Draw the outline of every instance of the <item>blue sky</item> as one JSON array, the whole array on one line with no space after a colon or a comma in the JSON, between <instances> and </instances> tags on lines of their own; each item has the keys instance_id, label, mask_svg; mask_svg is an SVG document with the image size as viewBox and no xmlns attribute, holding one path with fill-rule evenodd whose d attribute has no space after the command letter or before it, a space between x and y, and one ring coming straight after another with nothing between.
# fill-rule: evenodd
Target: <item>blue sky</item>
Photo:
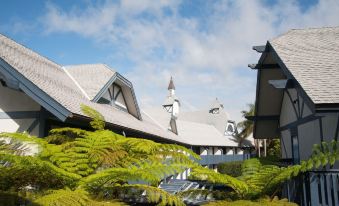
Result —
<instances>
[{"instance_id":1,"label":"blue sky","mask_svg":"<svg viewBox=\"0 0 339 206\"><path fill-rule=\"evenodd\" d=\"M84 0L72 1L32 1L8 0L3 2L0 11L0 32L45 56L61 65L97 63L104 63L110 66L131 80L134 85L139 103L143 108L161 104L167 95L166 89L170 76L174 77L177 93L182 103L184 110L193 110L207 107L216 96L222 102L232 118L238 121L241 119L240 111L246 108L246 104L254 101L255 94L256 72L247 68L247 63L255 63L260 56L250 49L254 45L262 45L268 40L293 28L301 28L331 26L339 26L339 0L302 0L298 1L290 0L220 0L216 1L200 0L194 1L172 0L153 0L97 1Z\"/></svg>"}]
</instances>

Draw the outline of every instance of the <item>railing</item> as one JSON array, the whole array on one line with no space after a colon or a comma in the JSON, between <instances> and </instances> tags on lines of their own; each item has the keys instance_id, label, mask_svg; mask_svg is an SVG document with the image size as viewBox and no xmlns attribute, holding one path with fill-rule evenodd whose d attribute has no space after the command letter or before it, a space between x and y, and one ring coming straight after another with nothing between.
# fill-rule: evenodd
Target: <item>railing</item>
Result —
<instances>
[{"instance_id":1,"label":"railing","mask_svg":"<svg viewBox=\"0 0 339 206\"><path fill-rule=\"evenodd\" d=\"M200 155L201 159L199 163L202 165L219 164L219 163L235 161L242 161L250 158L250 155L248 154L241 154L237 155Z\"/></svg>"},{"instance_id":2,"label":"railing","mask_svg":"<svg viewBox=\"0 0 339 206\"><path fill-rule=\"evenodd\" d=\"M291 201L298 203L299 205L310 206L316 205L329 206L339 206L339 170L329 170L327 171L315 171L307 172L292 180L288 182L285 186L284 193L283 195Z\"/></svg>"}]
</instances>

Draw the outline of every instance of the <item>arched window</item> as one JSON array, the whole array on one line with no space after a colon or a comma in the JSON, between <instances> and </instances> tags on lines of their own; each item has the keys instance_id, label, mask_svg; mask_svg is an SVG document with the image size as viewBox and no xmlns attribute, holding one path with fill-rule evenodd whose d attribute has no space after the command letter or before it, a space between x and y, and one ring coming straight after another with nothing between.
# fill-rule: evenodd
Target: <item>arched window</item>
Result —
<instances>
[{"instance_id":1,"label":"arched window","mask_svg":"<svg viewBox=\"0 0 339 206\"><path fill-rule=\"evenodd\" d=\"M235 122L233 121L228 121L226 125L225 134L226 135L234 135L236 133L236 129Z\"/></svg>"}]
</instances>

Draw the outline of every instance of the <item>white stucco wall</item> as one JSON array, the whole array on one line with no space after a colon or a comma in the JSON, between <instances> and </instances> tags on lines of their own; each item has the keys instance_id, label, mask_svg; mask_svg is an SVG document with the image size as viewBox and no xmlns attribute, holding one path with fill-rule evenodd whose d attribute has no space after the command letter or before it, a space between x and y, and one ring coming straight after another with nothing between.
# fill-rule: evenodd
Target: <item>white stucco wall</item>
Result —
<instances>
[{"instance_id":1,"label":"white stucco wall","mask_svg":"<svg viewBox=\"0 0 339 206\"><path fill-rule=\"evenodd\" d=\"M282 157L283 159L292 158L292 152L291 139L290 132L289 130L285 130L281 132L281 151Z\"/></svg>"},{"instance_id":2,"label":"white stucco wall","mask_svg":"<svg viewBox=\"0 0 339 206\"><path fill-rule=\"evenodd\" d=\"M178 117L179 116L180 108L179 104L176 100L173 104L173 111L172 109L173 116Z\"/></svg>"},{"instance_id":3,"label":"white stucco wall","mask_svg":"<svg viewBox=\"0 0 339 206\"><path fill-rule=\"evenodd\" d=\"M312 149L314 144L319 144L321 141L321 135L319 119L316 119L297 126L299 146L299 150L300 160L307 160L312 153ZM338 118L338 114L332 113L324 113L317 116L324 116L322 119L323 137L324 141L328 142L334 139ZM286 92L285 92L282 105L280 119L280 127L284 126L297 121L297 116L296 116L291 102ZM281 131L281 148L282 158L292 158L291 134L289 129ZM302 118L312 115L312 112L301 96L299 96L299 106L302 113ZM297 93L295 89L289 89L293 101L297 99ZM295 103L297 109L298 108L297 103ZM304 103L303 110L301 109Z\"/></svg>"},{"instance_id":4,"label":"white stucco wall","mask_svg":"<svg viewBox=\"0 0 339 206\"><path fill-rule=\"evenodd\" d=\"M297 117L295 114L293 107L287 93L285 91L282 103L280 118L280 127L284 126L290 123L297 121ZM289 89L289 91L291 95L293 100L297 98L297 97L295 89Z\"/></svg>"},{"instance_id":5,"label":"white stucco wall","mask_svg":"<svg viewBox=\"0 0 339 206\"><path fill-rule=\"evenodd\" d=\"M4 112L27 111L40 111L40 105L38 104L24 93L4 87L0 83L0 112ZM0 119L0 132L22 132L27 130L30 126L33 123L34 119ZM38 129L39 125L37 125L30 134L34 135L38 135L39 130Z\"/></svg>"},{"instance_id":6,"label":"white stucco wall","mask_svg":"<svg viewBox=\"0 0 339 206\"><path fill-rule=\"evenodd\" d=\"M320 142L320 135L319 120L315 120L298 126L299 149L300 159L304 160L308 159L312 152L313 145L315 144L319 144Z\"/></svg>"}]
</instances>

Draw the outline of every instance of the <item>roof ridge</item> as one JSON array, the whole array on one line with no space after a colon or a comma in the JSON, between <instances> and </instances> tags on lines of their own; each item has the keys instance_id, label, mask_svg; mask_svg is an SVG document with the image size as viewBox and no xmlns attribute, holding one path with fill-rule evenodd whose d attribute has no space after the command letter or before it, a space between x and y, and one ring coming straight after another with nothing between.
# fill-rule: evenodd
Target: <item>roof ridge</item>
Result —
<instances>
[{"instance_id":1,"label":"roof ridge","mask_svg":"<svg viewBox=\"0 0 339 206\"><path fill-rule=\"evenodd\" d=\"M299 28L293 28L286 31L278 35L273 38L268 40L270 42L283 36L296 31L301 31L314 30L329 29L339 29L339 26L336 26L332 27L329 26L325 27L315 27Z\"/></svg>"},{"instance_id":2,"label":"roof ridge","mask_svg":"<svg viewBox=\"0 0 339 206\"><path fill-rule=\"evenodd\" d=\"M42 57L43 59L48 61L60 67L61 70L62 68L62 66L49 58L43 55L42 55L33 49L32 49L29 47L23 44L18 42L11 38L6 35L5 35L2 33L0 33L0 38L1 36L3 37L10 41L11 41L15 44L13 45L18 45L22 47L27 51L24 52L30 52L34 54L35 55Z\"/></svg>"},{"instance_id":3,"label":"roof ridge","mask_svg":"<svg viewBox=\"0 0 339 206\"><path fill-rule=\"evenodd\" d=\"M339 28L339 26L326 26L322 27L313 27L299 28L293 28L288 31L299 30L308 30L323 29L328 29Z\"/></svg>"},{"instance_id":4,"label":"roof ridge","mask_svg":"<svg viewBox=\"0 0 339 206\"><path fill-rule=\"evenodd\" d=\"M65 67L61 67L66 74L74 83L80 90L88 100L91 100L88 95L85 91L80 85L74 78L67 70Z\"/></svg>"},{"instance_id":5,"label":"roof ridge","mask_svg":"<svg viewBox=\"0 0 339 206\"><path fill-rule=\"evenodd\" d=\"M90 63L88 64L78 64L64 65L64 67L72 67L79 66L83 66L94 65L92 66L97 65L106 65L102 63Z\"/></svg>"}]
</instances>

